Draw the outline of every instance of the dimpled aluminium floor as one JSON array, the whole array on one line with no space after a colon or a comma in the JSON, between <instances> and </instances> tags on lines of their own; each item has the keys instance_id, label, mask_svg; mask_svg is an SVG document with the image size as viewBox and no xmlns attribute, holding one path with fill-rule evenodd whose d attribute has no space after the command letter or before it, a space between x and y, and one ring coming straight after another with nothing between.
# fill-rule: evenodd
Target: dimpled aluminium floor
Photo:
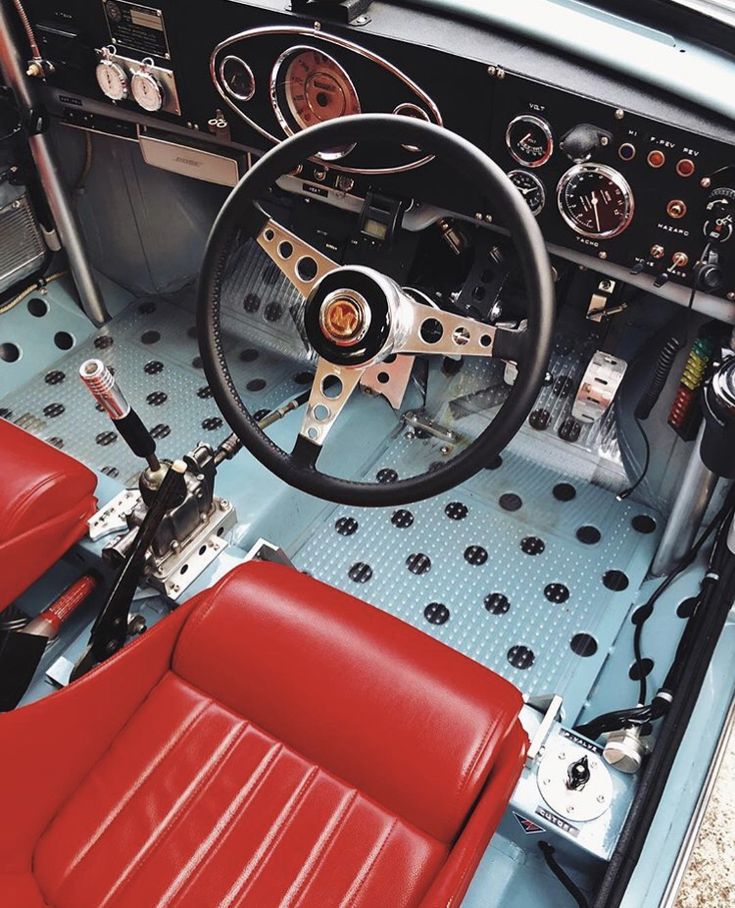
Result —
<instances>
[{"instance_id":1,"label":"dimpled aluminium floor","mask_svg":"<svg viewBox=\"0 0 735 908\"><path fill-rule=\"evenodd\" d=\"M363 509L340 506L309 531L292 554L298 567L399 617L503 675L531 697L557 691L564 696L564 713L571 722L579 712L638 592L660 536L656 513L586 482L566 480L557 472L507 450L496 464L454 490L427 501L398 508ZM416 466L416 458L434 459L434 443L402 437L389 446L371 479L389 482Z\"/></svg>"}]
</instances>

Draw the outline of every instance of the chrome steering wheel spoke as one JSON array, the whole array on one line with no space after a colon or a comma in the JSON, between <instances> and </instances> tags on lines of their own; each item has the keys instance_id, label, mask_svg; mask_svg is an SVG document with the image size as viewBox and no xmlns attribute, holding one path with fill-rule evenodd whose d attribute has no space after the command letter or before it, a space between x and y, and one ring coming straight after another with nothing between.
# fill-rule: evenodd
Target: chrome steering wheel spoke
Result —
<instances>
[{"instance_id":1,"label":"chrome steering wheel spoke","mask_svg":"<svg viewBox=\"0 0 735 908\"><path fill-rule=\"evenodd\" d=\"M360 366L345 366L333 365L320 356L306 409L294 452L311 450L311 455L306 458L312 467L315 463L325 439L351 395L365 373L365 368Z\"/></svg>"},{"instance_id":2,"label":"chrome steering wheel spoke","mask_svg":"<svg viewBox=\"0 0 735 908\"><path fill-rule=\"evenodd\" d=\"M424 353L448 356L471 356L494 357L516 361L521 351L525 329L516 330L489 325L468 317L459 315L425 305L403 292L400 301L400 329L396 333L393 349L396 353L420 354Z\"/></svg>"},{"instance_id":3,"label":"chrome steering wheel spoke","mask_svg":"<svg viewBox=\"0 0 735 908\"><path fill-rule=\"evenodd\" d=\"M282 273L304 297L308 297L316 282L339 266L339 265L273 219L268 217L255 238L257 243L268 255Z\"/></svg>"}]
</instances>

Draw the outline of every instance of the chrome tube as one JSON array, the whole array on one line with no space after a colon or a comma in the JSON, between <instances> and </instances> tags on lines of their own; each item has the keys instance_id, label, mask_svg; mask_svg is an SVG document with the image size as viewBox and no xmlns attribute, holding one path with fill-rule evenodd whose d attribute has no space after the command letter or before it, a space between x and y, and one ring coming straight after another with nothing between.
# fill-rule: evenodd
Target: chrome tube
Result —
<instances>
[{"instance_id":1,"label":"chrome tube","mask_svg":"<svg viewBox=\"0 0 735 908\"><path fill-rule=\"evenodd\" d=\"M85 252L80 230L65 187L60 178L49 136L44 131L36 132L31 128L28 142L57 231L68 258L70 271L78 292L84 312L96 326L106 323L109 317ZM13 39L15 23L11 21L9 14L10 8L4 1L0 0L0 68L5 82L13 91L25 120L39 108L26 74L22 56Z\"/></svg>"},{"instance_id":2,"label":"chrome tube","mask_svg":"<svg viewBox=\"0 0 735 908\"><path fill-rule=\"evenodd\" d=\"M654 559L651 572L655 577L668 574L691 547L711 499L719 477L705 466L701 459L700 448L705 426L704 421L698 434L677 495Z\"/></svg>"}]
</instances>

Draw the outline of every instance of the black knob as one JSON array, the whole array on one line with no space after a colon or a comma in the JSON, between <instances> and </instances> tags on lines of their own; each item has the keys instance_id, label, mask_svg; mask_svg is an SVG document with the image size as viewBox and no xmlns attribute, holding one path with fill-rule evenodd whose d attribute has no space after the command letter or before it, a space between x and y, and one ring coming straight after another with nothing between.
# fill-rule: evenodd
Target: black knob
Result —
<instances>
[{"instance_id":1,"label":"black knob","mask_svg":"<svg viewBox=\"0 0 735 908\"><path fill-rule=\"evenodd\" d=\"M732 237L735 223L735 189L728 187L721 187L710 191L706 206L706 218L704 226L704 233L709 242L726 243Z\"/></svg>"},{"instance_id":2,"label":"black knob","mask_svg":"<svg viewBox=\"0 0 735 908\"><path fill-rule=\"evenodd\" d=\"M698 288L706 292L716 292L722 289L724 282L724 278L720 266L714 263L711 263L702 265L697 274L697 284Z\"/></svg>"},{"instance_id":3,"label":"black knob","mask_svg":"<svg viewBox=\"0 0 735 908\"><path fill-rule=\"evenodd\" d=\"M612 133L588 123L583 123L575 126L564 135L560 141L560 148L573 162L578 163L589 160L596 151L609 145L612 140Z\"/></svg>"},{"instance_id":4,"label":"black knob","mask_svg":"<svg viewBox=\"0 0 735 908\"><path fill-rule=\"evenodd\" d=\"M569 765L567 772L567 778L566 785L569 790L581 790L589 782L590 774L589 761L586 755Z\"/></svg>"}]
</instances>

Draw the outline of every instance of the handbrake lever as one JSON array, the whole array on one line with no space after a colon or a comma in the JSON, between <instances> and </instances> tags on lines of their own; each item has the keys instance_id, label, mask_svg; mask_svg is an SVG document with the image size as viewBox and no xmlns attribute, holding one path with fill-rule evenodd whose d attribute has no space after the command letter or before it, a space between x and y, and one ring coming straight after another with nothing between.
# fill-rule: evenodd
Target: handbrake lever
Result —
<instances>
[{"instance_id":1,"label":"handbrake lever","mask_svg":"<svg viewBox=\"0 0 735 908\"><path fill-rule=\"evenodd\" d=\"M181 503L186 495L186 479L187 464L177 459L169 467L149 507L132 546L115 580L105 603L92 627L89 643L84 653L75 665L70 677L70 681L76 680L97 664L105 660L122 648L127 638L129 614L129 609L143 569L147 551L167 511Z\"/></svg>"}]
</instances>

